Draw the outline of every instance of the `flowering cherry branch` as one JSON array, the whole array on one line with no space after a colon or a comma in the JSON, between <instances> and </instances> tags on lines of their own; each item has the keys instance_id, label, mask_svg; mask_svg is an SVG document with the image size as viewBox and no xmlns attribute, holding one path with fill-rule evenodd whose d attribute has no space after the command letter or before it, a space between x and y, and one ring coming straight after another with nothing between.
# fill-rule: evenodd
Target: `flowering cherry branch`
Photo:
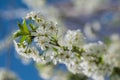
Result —
<instances>
[{"instance_id":1,"label":"flowering cherry branch","mask_svg":"<svg viewBox=\"0 0 120 80\"><path fill-rule=\"evenodd\" d=\"M77 73L81 73L87 75L88 77L92 77L91 76L96 79L99 76L103 78L106 74L110 74L112 67L108 64L104 62L103 55L107 53L106 52L107 50L105 44L100 41L96 43L87 43L85 38L84 36L79 29L77 30L69 30L63 31L64 28L60 26L41 14L40 12L32 12L28 14L27 15L23 21L23 23L22 24L18 23L19 29L19 30L14 33L14 39L15 37L14 43L17 53L26 58L31 58L35 61L42 64L45 64L49 62L53 62L54 64L61 63L65 64L67 66L68 70L75 74Z\"/></svg>"}]
</instances>

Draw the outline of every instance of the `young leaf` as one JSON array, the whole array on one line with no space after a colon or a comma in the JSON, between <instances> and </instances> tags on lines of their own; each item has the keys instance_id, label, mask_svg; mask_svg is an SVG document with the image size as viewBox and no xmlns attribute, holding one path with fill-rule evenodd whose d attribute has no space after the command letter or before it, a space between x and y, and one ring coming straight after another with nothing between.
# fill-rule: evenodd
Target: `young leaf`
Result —
<instances>
[{"instance_id":1,"label":"young leaf","mask_svg":"<svg viewBox=\"0 0 120 80\"><path fill-rule=\"evenodd\" d=\"M33 24L29 24L30 28L34 31L35 30L35 26Z\"/></svg>"},{"instance_id":2,"label":"young leaf","mask_svg":"<svg viewBox=\"0 0 120 80\"><path fill-rule=\"evenodd\" d=\"M15 34L14 32L14 36L13 34L14 38L16 38L20 36L24 35L23 32L22 33L19 29Z\"/></svg>"},{"instance_id":3,"label":"young leaf","mask_svg":"<svg viewBox=\"0 0 120 80\"><path fill-rule=\"evenodd\" d=\"M53 48L53 49L56 53L58 50L58 49L54 47Z\"/></svg>"},{"instance_id":4,"label":"young leaf","mask_svg":"<svg viewBox=\"0 0 120 80\"><path fill-rule=\"evenodd\" d=\"M27 26L25 18L23 21L23 29L25 33L29 33L28 27Z\"/></svg>"},{"instance_id":5,"label":"young leaf","mask_svg":"<svg viewBox=\"0 0 120 80\"><path fill-rule=\"evenodd\" d=\"M28 36L25 35L24 34L20 40L20 43L22 43L26 40Z\"/></svg>"},{"instance_id":6,"label":"young leaf","mask_svg":"<svg viewBox=\"0 0 120 80\"><path fill-rule=\"evenodd\" d=\"M34 31L39 27L34 26L33 24L29 24L30 28Z\"/></svg>"},{"instance_id":7,"label":"young leaf","mask_svg":"<svg viewBox=\"0 0 120 80\"><path fill-rule=\"evenodd\" d=\"M23 25L18 22L18 26L21 32L22 30L23 32Z\"/></svg>"},{"instance_id":8,"label":"young leaf","mask_svg":"<svg viewBox=\"0 0 120 80\"><path fill-rule=\"evenodd\" d=\"M27 39L28 44L30 44L32 42L32 38L29 36Z\"/></svg>"}]
</instances>

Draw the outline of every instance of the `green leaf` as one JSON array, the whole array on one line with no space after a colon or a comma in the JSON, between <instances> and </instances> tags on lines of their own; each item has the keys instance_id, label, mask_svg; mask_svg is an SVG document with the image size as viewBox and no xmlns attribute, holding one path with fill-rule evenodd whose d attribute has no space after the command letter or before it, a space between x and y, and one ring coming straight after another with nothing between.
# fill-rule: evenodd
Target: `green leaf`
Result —
<instances>
[{"instance_id":1,"label":"green leaf","mask_svg":"<svg viewBox=\"0 0 120 80\"><path fill-rule=\"evenodd\" d=\"M30 44L32 42L32 38L29 36L27 39L28 44Z\"/></svg>"},{"instance_id":2,"label":"green leaf","mask_svg":"<svg viewBox=\"0 0 120 80\"><path fill-rule=\"evenodd\" d=\"M19 30L15 33L14 32L13 38L16 38L21 36L25 34Z\"/></svg>"},{"instance_id":3,"label":"green leaf","mask_svg":"<svg viewBox=\"0 0 120 80\"><path fill-rule=\"evenodd\" d=\"M23 21L23 29L25 33L29 33L28 27L27 26L25 18Z\"/></svg>"},{"instance_id":4,"label":"green leaf","mask_svg":"<svg viewBox=\"0 0 120 80\"><path fill-rule=\"evenodd\" d=\"M26 40L28 36L25 35L24 34L20 40L20 43L22 43Z\"/></svg>"},{"instance_id":5,"label":"green leaf","mask_svg":"<svg viewBox=\"0 0 120 80\"><path fill-rule=\"evenodd\" d=\"M21 32L22 30L23 32L23 25L18 22L18 26Z\"/></svg>"},{"instance_id":6,"label":"green leaf","mask_svg":"<svg viewBox=\"0 0 120 80\"><path fill-rule=\"evenodd\" d=\"M33 24L29 24L30 28L34 31L39 27L34 26Z\"/></svg>"},{"instance_id":7,"label":"green leaf","mask_svg":"<svg viewBox=\"0 0 120 80\"><path fill-rule=\"evenodd\" d=\"M53 48L53 49L56 53L58 50L58 49L54 47Z\"/></svg>"},{"instance_id":8,"label":"green leaf","mask_svg":"<svg viewBox=\"0 0 120 80\"><path fill-rule=\"evenodd\" d=\"M33 24L29 24L30 28L34 31L35 30L35 26Z\"/></svg>"}]
</instances>

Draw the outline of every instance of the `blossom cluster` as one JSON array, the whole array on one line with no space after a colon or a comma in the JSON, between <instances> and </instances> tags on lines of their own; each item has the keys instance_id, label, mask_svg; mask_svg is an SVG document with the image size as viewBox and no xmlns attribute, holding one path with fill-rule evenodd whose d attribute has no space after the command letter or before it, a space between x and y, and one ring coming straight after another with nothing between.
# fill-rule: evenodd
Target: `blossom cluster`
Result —
<instances>
[{"instance_id":1,"label":"blossom cluster","mask_svg":"<svg viewBox=\"0 0 120 80\"><path fill-rule=\"evenodd\" d=\"M35 61L42 64L45 64L49 62L53 62L55 64L62 63L66 65L68 69L68 70L75 74L77 73L81 73L87 75L88 77L92 77L96 80L102 80L101 77L102 79L105 75L110 73L112 68L109 64L106 64L103 60L103 55L106 54L106 48L105 44L100 41L99 41L96 43L87 43L87 42L84 36L80 30L64 30L64 28L59 25L56 23L55 23L43 15L39 12L32 12L26 15L24 22L23 20L23 24L19 24L19 26L20 30L16 31L14 34L15 38L19 38L16 40L14 40L14 43L17 53L26 58L31 58ZM25 21L25 20L29 20L31 23L29 24L29 28L28 26ZM100 79L95 79L99 77L97 76L100 76Z\"/></svg>"},{"instance_id":2,"label":"blossom cluster","mask_svg":"<svg viewBox=\"0 0 120 80\"><path fill-rule=\"evenodd\" d=\"M115 34L111 35L111 39L110 37L111 43L109 45L108 50L107 48L107 53L109 54L104 55L104 58L106 62L115 66L115 67L119 67L120 69L120 38L118 34Z\"/></svg>"}]
</instances>

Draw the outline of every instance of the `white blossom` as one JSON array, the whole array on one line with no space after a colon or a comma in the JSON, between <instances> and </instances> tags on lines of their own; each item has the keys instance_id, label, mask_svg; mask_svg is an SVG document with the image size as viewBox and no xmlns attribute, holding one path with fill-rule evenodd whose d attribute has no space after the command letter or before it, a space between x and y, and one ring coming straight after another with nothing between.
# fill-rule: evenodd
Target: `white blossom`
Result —
<instances>
[{"instance_id":1,"label":"white blossom","mask_svg":"<svg viewBox=\"0 0 120 80\"><path fill-rule=\"evenodd\" d=\"M106 62L112 65L112 66L119 67L120 67L120 38L118 34L113 34L111 37L111 41L110 45L107 50L107 53L109 53L104 56L105 62Z\"/></svg>"},{"instance_id":2,"label":"white blossom","mask_svg":"<svg viewBox=\"0 0 120 80\"><path fill-rule=\"evenodd\" d=\"M83 35L80 31L81 30L68 30L64 37L62 37L64 38L60 40L59 43L61 46L65 46L69 48L70 49L72 49L72 46L75 46L81 48L79 47L83 46L84 42L85 44L85 39Z\"/></svg>"},{"instance_id":3,"label":"white blossom","mask_svg":"<svg viewBox=\"0 0 120 80\"><path fill-rule=\"evenodd\" d=\"M44 23L46 19L46 17L42 15L42 13L35 11L31 11L33 12L28 13L25 18L26 19L30 19L34 20L38 23Z\"/></svg>"},{"instance_id":4,"label":"white blossom","mask_svg":"<svg viewBox=\"0 0 120 80\"><path fill-rule=\"evenodd\" d=\"M20 43L17 43L14 39L14 42L15 48L17 52L20 56L30 59L28 58L32 58L34 61L39 62L43 64L47 63L46 62L46 60L45 62L43 56L40 56L39 52L38 51L35 47L28 47L25 45L20 45Z\"/></svg>"},{"instance_id":5,"label":"white blossom","mask_svg":"<svg viewBox=\"0 0 120 80\"><path fill-rule=\"evenodd\" d=\"M91 43L84 45L84 49L85 49L87 54L89 55L90 53L90 55L93 54L98 55L105 54L107 49L106 50L106 46L100 41L97 43Z\"/></svg>"}]
</instances>

